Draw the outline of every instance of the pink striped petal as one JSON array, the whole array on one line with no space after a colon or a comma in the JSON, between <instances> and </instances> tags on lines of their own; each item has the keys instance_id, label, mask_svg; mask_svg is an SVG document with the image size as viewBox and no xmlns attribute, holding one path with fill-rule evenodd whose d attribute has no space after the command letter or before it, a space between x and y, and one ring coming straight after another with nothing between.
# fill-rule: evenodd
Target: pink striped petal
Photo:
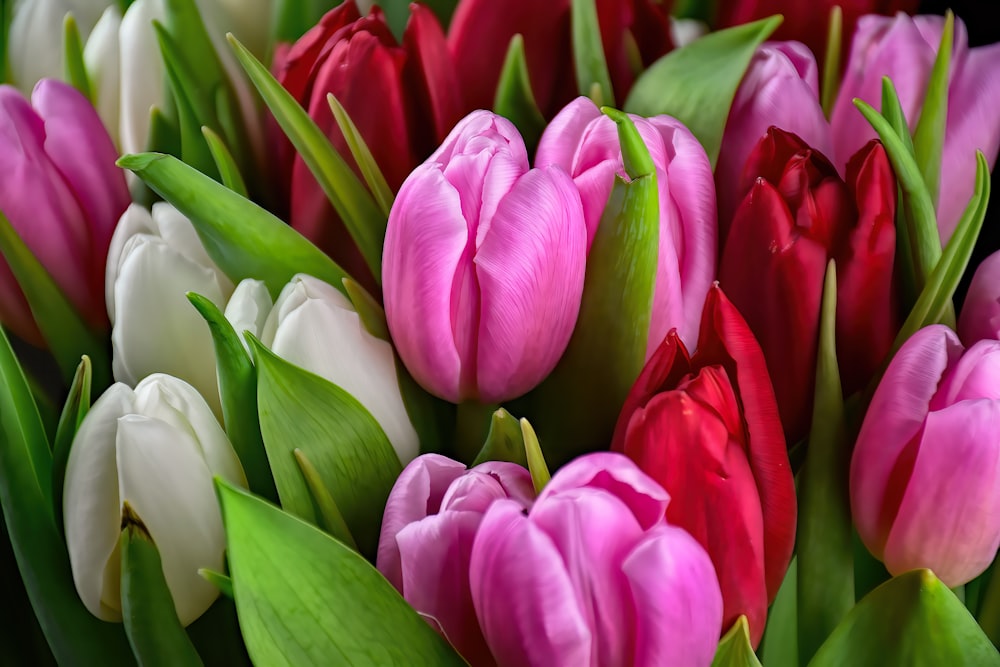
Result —
<instances>
[{"instance_id":1,"label":"pink striped petal","mask_svg":"<svg viewBox=\"0 0 1000 667\"><path fill-rule=\"evenodd\" d=\"M540 139L535 156L535 166L540 168L551 165L559 165L574 176L583 168L579 161L579 152L583 143L584 136L593 121L604 115L589 98L580 96L575 99L564 107L548 124Z\"/></svg>"},{"instance_id":2,"label":"pink striped petal","mask_svg":"<svg viewBox=\"0 0 1000 667\"><path fill-rule=\"evenodd\" d=\"M427 160L428 163L447 164L455 155L474 153L493 148L498 145L503 146L522 167L526 171L529 166L527 151L522 138L514 125L507 119L485 110L476 110L458 122L439 147Z\"/></svg>"},{"instance_id":3,"label":"pink striped petal","mask_svg":"<svg viewBox=\"0 0 1000 667\"><path fill-rule=\"evenodd\" d=\"M982 261L976 270L965 298L958 324L958 332L964 344L969 347L979 340L991 340L1000 339L1000 252L995 252Z\"/></svg>"},{"instance_id":4,"label":"pink striped petal","mask_svg":"<svg viewBox=\"0 0 1000 667\"><path fill-rule=\"evenodd\" d=\"M495 499L509 498L519 503L527 510L531 507L536 496L530 474L527 469L517 464L501 461L488 461L470 469L467 473L452 483L440 503L441 511L450 510L457 510L485 512Z\"/></svg>"},{"instance_id":5,"label":"pink striped petal","mask_svg":"<svg viewBox=\"0 0 1000 667\"><path fill-rule=\"evenodd\" d=\"M951 366L930 403L930 410L939 410L964 400L987 399L1000 400L1000 341L990 340L983 340L968 348L959 360Z\"/></svg>"}]
</instances>

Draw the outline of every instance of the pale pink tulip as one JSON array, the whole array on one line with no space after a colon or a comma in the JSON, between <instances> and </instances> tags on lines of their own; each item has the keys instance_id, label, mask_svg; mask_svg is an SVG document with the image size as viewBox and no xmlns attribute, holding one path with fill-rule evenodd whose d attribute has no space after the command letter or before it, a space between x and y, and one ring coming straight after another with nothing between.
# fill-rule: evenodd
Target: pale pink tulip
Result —
<instances>
[{"instance_id":1,"label":"pale pink tulip","mask_svg":"<svg viewBox=\"0 0 1000 667\"><path fill-rule=\"evenodd\" d=\"M975 272L966 295L958 323L958 332L963 343L970 346L980 340L1000 340L1000 252L996 252L983 260Z\"/></svg>"},{"instance_id":2,"label":"pale pink tulip","mask_svg":"<svg viewBox=\"0 0 1000 667\"><path fill-rule=\"evenodd\" d=\"M417 381L430 392L449 401L499 402L525 394L549 374L563 353L576 322L584 280L587 236L580 196L568 175L558 168L530 169L524 142L510 121L486 111L475 111L460 122L437 151L404 181L389 216L383 255L384 302L389 328L402 360Z\"/></svg>"}]
</instances>

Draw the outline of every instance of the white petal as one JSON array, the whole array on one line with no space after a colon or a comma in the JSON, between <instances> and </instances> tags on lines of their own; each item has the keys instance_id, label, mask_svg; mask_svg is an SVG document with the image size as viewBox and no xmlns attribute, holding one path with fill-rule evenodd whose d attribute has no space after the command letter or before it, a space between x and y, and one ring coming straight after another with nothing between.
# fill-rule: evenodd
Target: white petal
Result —
<instances>
[{"instance_id":1,"label":"white petal","mask_svg":"<svg viewBox=\"0 0 1000 667\"><path fill-rule=\"evenodd\" d=\"M260 339L268 316L274 306L264 281L245 279L239 283L229 300L225 310L225 317L233 326L244 346L248 347L243 332L248 331Z\"/></svg>"},{"instance_id":2,"label":"white petal","mask_svg":"<svg viewBox=\"0 0 1000 667\"><path fill-rule=\"evenodd\" d=\"M114 324L115 314L114 286L121 269L121 265L125 258L123 254L124 247L130 238L138 234L156 235L158 229L154 222L149 210L138 204L132 203L122 215L117 224L111 240L106 266L105 283L105 295L110 321Z\"/></svg>"},{"instance_id":3,"label":"white petal","mask_svg":"<svg viewBox=\"0 0 1000 667\"><path fill-rule=\"evenodd\" d=\"M116 6L110 6L105 10L86 43L83 55L88 77L96 100L95 105L105 126L116 145L120 145L119 137L120 117L120 86L121 72L119 44L119 35L121 23L121 14Z\"/></svg>"},{"instance_id":4,"label":"white petal","mask_svg":"<svg viewBox=\"0 0 1000 667\"><path fill-rule=\"evenodd\" d=\"M63 18L70 9L65 0L22 0L14 7L9 30L9 41L6 48L13 82L26 94L30 93L37 81L45 77L62 78L63 68L62 44ZM53 39L54 34L60 38Z\"/></svg>"},{"instance_id":5,"label":"white petal","mask_svg":"<svg viewBox=\"0 0 1000 667\"><path fill-rule=\"evenodd\" d=\"M153 20L163 21L165 16L162 0L135 0L123 16L119 35L121 59L121 87L120 138L121 150L125 153L138 153L146 150L150 123L150 111L153 106L163 108L165 100L165 83L164 67L152 23Z\"/></svg>"}]
</instances>

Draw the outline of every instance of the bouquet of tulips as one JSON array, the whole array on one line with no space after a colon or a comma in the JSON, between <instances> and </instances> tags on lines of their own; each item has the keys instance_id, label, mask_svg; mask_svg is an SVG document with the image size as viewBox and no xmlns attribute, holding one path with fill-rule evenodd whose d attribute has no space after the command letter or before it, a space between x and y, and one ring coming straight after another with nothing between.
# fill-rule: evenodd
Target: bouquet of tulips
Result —
<instances>
[{"instance_id":1,"label":"bouquet of tulips","mask_svg":"<svg viewBox=\"0 0 1000 667\"><path fill-rule=\"evenodd\" d=\"M607 0L8 0L0 5L0 141L0 588L9 616L0 629L0 663L19 665L386 665L730 667L1000 665L1000 398L1000 258L989 230L991 171L1000 150L1000 44L972 46L962 14L920 15L913 0L855 2Z\"/></svg>"}]
</instances>

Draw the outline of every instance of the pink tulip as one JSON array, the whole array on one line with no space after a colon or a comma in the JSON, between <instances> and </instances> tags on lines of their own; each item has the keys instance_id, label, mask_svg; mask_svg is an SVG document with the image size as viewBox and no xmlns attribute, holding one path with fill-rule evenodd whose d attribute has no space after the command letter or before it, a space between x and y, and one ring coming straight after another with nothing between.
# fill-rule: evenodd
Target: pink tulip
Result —
<instances>
[{"instance_id":1,"label":"pink tulip","mask_svg":"<svg viewBox=\"0 0 1000 667\"><path fill-rule=\"evenodd\" d=\"M880 109L882 77L889 76L894 83L911 130L916 126L926 87L943 30L944 18L937 16L910 17L901 13L894 17L864 16L858 23L844 77L831 118L836 161L839 166L876 134L851 102L854 97L862 99ZM992 169L1000 149L1000 115L996 111L1000 98L1000 44L969 49L964 22L956 18L949 91L948 112L940 181L940 197L937 214L942 242L950 237L973 192L977 149L982 150Z\"/></svg>"},{"instance_id":2,"label":"pink tulip","mask_svg":"<svg viewBox=\"0 0 1000 667\"><path fill-rule=\"evenodd\" d=\"M996 252L984 259L976 270L967 292L958 323L958 333L964 344L970 346L980 340L1000 340L1000 252Z\"/></svg>"},{"instance_id":3,"label":"pink tulip","mask_svg":"<svg viewBox=\"0 0 1000 667\"><path fill-rule=\"evenodd\" d=\"M553 369L567 345L579 311L585 269L587 236L580 196L570 177L556 166L530 170L524 142L510 121L486 111L475 111L460 122L437 151L405 180L389 215L383 255L384 302L390 332L402 360L416 380L431 393L450 401L500 402L523 394L539 383Z\"/></svg>"},{"instance_id":4,"label":"pink tulip","mask_svg":"<svg viewBox=\"0 0 1000 667\"><path fill-rule=\"evenodd\" d=\"M526 514L517 502L497 499L486 511L472 548L469 573L473 603L486 641L499 666L568 667L610 665L710 665L722 626L722 598L711 560L701 546L683 529L667 524L663 517L670 496L625 456L602 451L574 460L555 475Z\"/></svg>"},{"instance_id":5,"label":"pink tulip","mask_svg":"<svg viewBox=\"0 0 1000 667\"><path fill-rule=\"evenodd\" d=\"M724 242L736 211L753 184L757 174L747 172L744 165L771 125L796 135L807 145L825 155L831 155L830 129L820 105L817 63L811 51L799 41L767 42L758 48L738 89L728 118L715 173L719 202L720 243ZM842 174L844 165L839 166Z\"/></svg>"},{"instance_id":6,"label":"pink tulip","mask_svg":"<svg viewBox=\"0 0 1000 667\"><path fill-rule=\"evenodd\" d=\"M702 306L715 273L717 247L715 190L710 162L703 148L686 127L671 117L663 115L647 119L630 115L656 166L660 212L659 260L647 349L647 357L653 353L670 329L677 328L683 341L693 346L697 336ZM593 240L617 176L625 176L616 124L585 97L579 97L564 108L547 127L540 141L535 162L537 167L560 166L572 176L581 196L587 228L588 249Z\"/></svg>"},{"instance_id":7,"label":"pink tulip","mask_svg":"<svg viewBox=\"0 0 1000 667\"><path fill-rule=\"evenodd\" d=\"M484 513L495 500L506 498L522 509L530 508L535 496L530 475L523 467L507 462L487 462L469 470L462 464L437 454L426 454L415 459L406 467L396 482L387 502L381 532L377 561L378 568L416 610L431 622L473 665L493 664L475 616L468 579L469 562L473 541Z\"/></svg>"},{"instance_id":8,"label":"pink tulip","mask_svg":"<svg viewBox=\"0 0 1000 667\"><path fill-rule=\"evenodd\" d=\"M116 167L117 152L93 106L72 86L53 80L42 80L35 86L30 103L12 86L0 86L0 189L0 209L86 321L95 328L107 328L104 294L105 261L115 224L130 202L123 172ZM41 346L41 336L19 287L5 262L0 258L0 320L22 338Z\"/></svg>"},{"instance_id":9,"label":"pink tulip","mask_svg":"<svg viewBox=\"0 0 1000 667\"><path fill-rule=\"evenodd\" d=\"M898 350L874 396L857 439L851 465L850 491L852 511L859 535L870 551L895 575L916 568L931 568L945 584L952 588L974 579L991 564L1000 545L1000 341L980 341L965 351L954 332L940 324L920 329Z\"/></svg>"}]
</instances>

